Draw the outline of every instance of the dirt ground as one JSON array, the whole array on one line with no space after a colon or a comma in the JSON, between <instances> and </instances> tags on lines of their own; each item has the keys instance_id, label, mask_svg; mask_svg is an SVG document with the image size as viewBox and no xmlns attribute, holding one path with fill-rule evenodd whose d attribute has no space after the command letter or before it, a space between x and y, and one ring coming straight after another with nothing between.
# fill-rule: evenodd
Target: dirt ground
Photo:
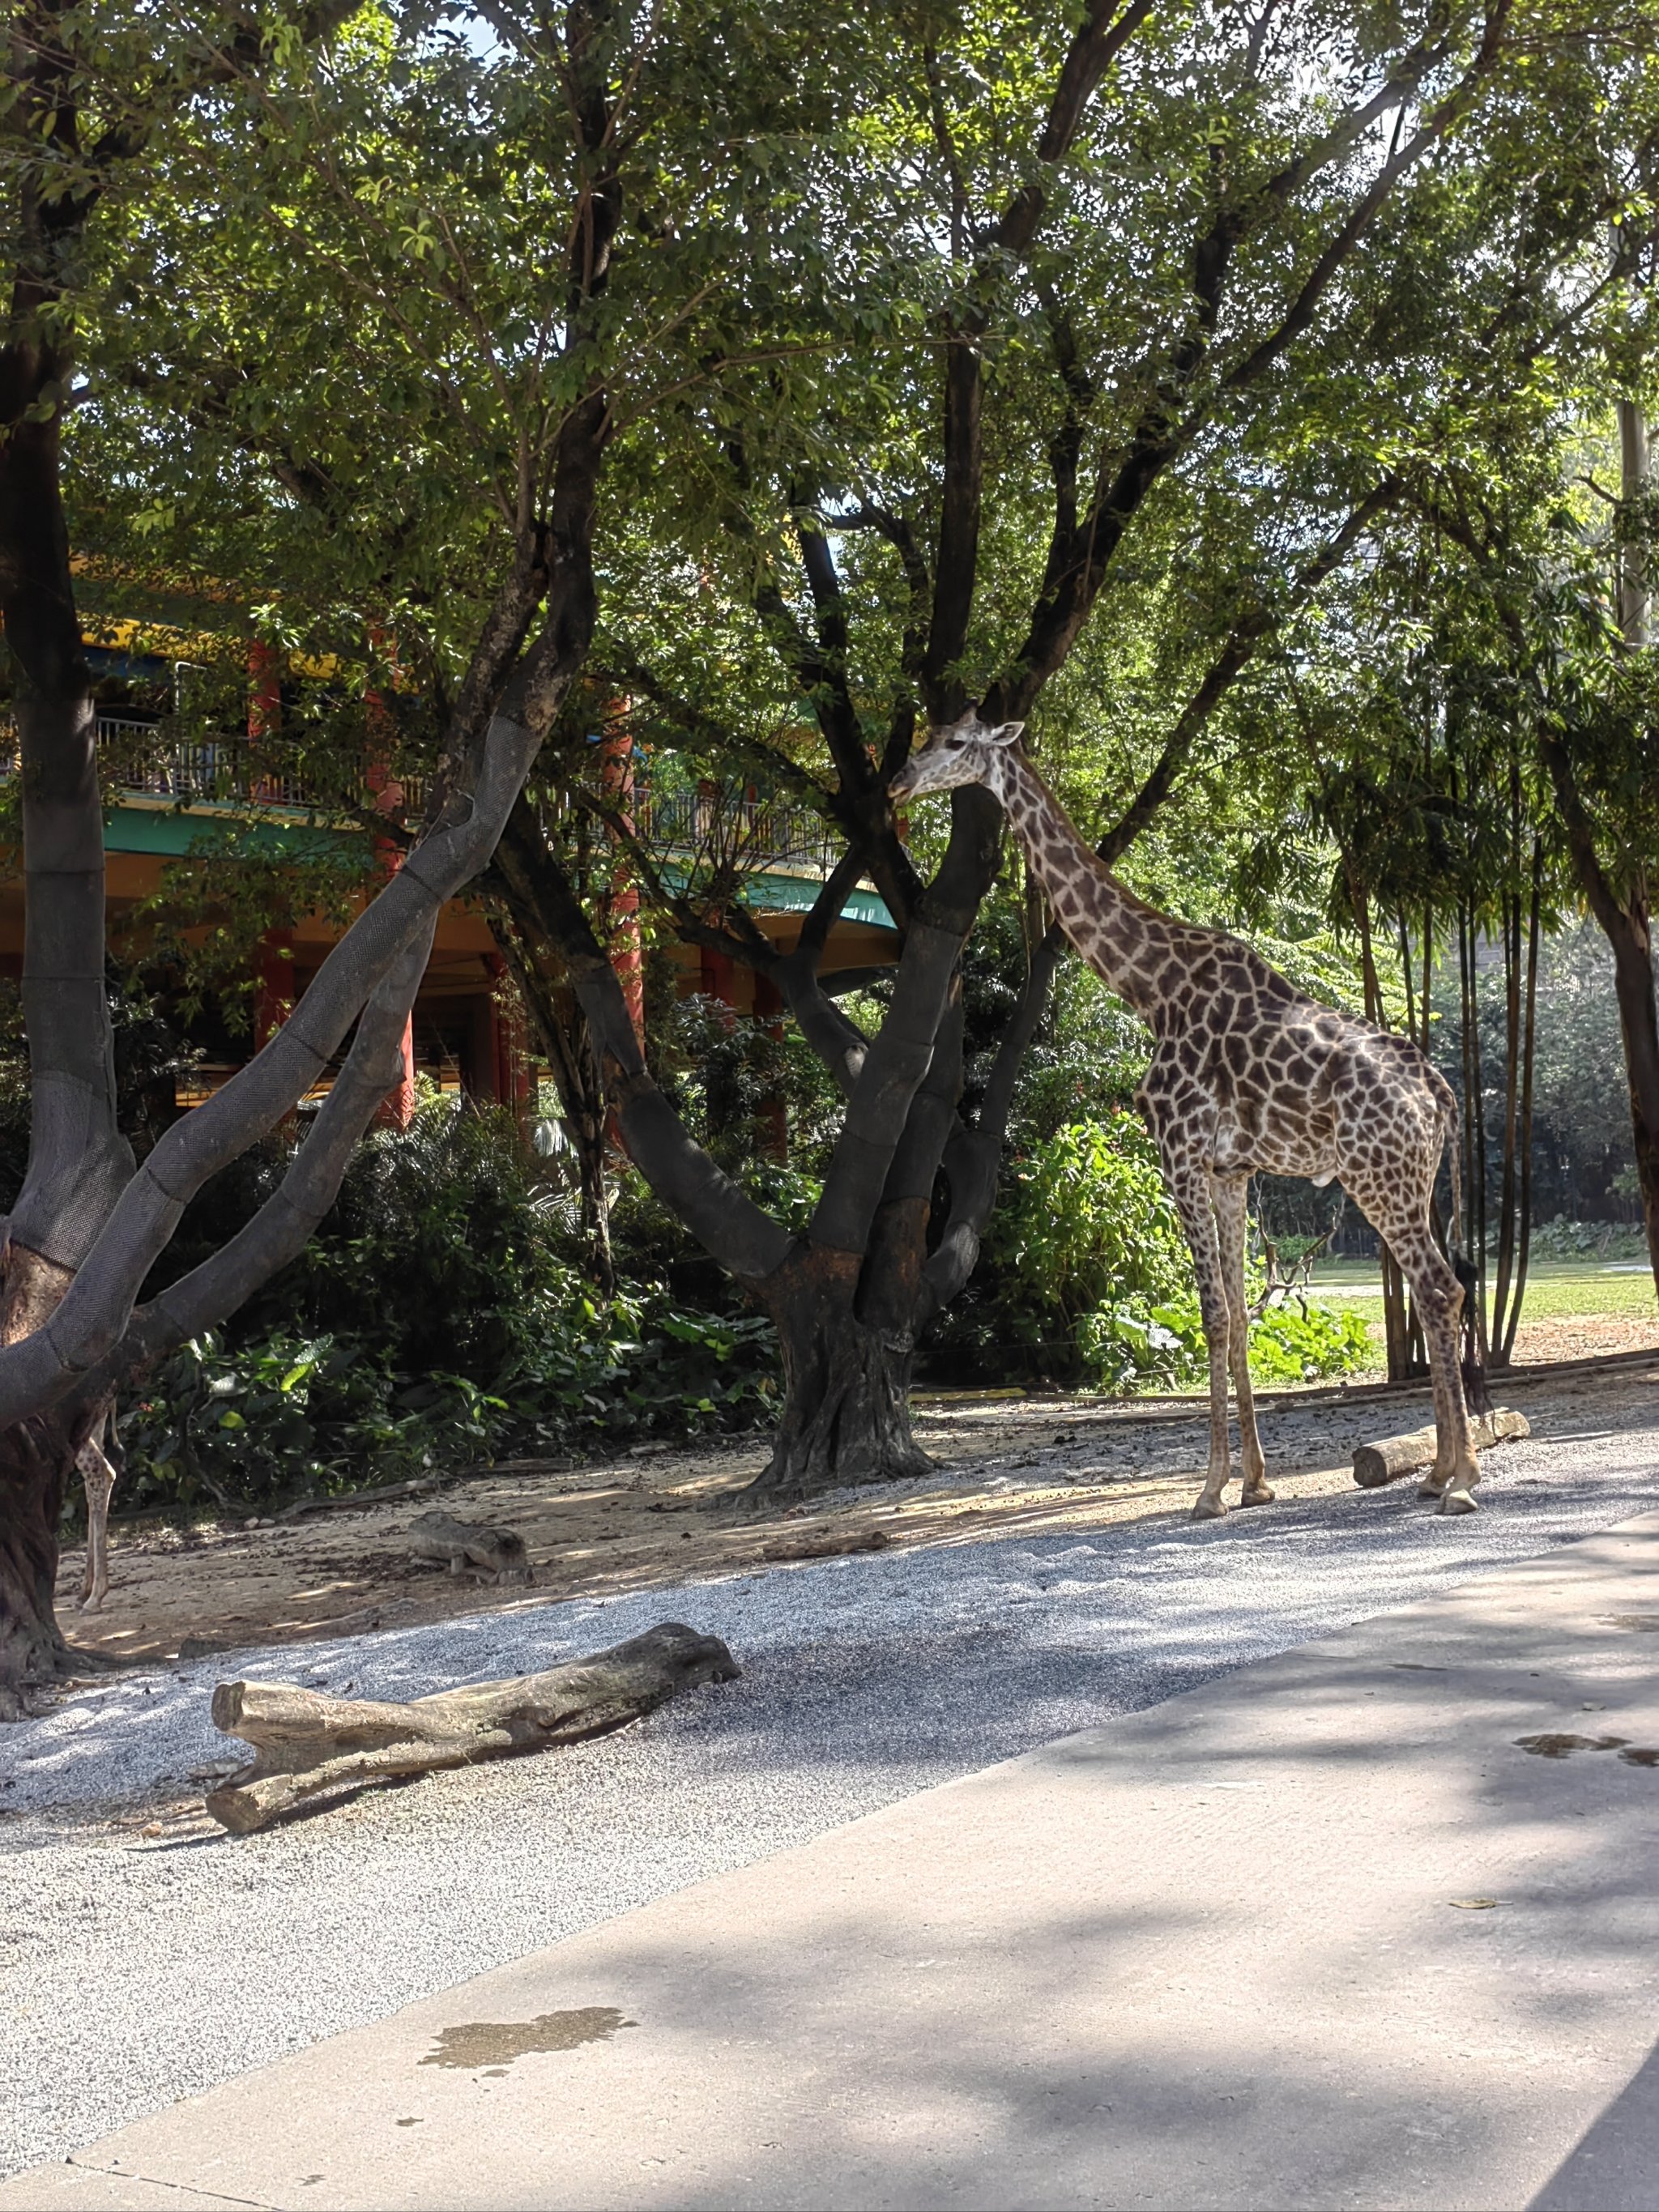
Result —
<instances>
[{"instance_id":1,"label":"dirt ground","mask_svg":"<svg viewBox=\"0 0 1659 2212\"><path fill-rule=\"evenodd\" d=\"M1575 1315L1522 1322L1516 1332L1515 1355L1517 1364L1541 1364L1628 1352L1654 1346L1656 1339L1653 1316L1638 1312L1598 1315Z\"/></svg>"},{"instance_id":2,"label":"dirt ground","mask_svg":"<svg viewBox=\"0 0 1659 2212\"><path fill-rule=\"evenodd\" d=\"M1208 1437L1201 1406L1191 1398L1151 1402L984 1394L919 1401L916 1433L939 1465L934 1478L835 1497L817 1508L758 1516L733 1510L735 1495L764 1462L759 1440L635 1449L582 1467L519 1463L434 1484L428 1495L317 1511L288 1522L179 1528L118 1522L112 1531L111 1594L99 1613L76 1612L83 1555L65 1553L59 1583L59 1614L76 1644L112 1656L151 1659L288 1642L730 1574L836 1551L966 1543L1188 1514L1200 1482ZM1263 1396L1262 1426L1273 1485L1287 1498L1349 1489L1355 1445L1422 1425L1431 1418L1425 1390L1370 1387ZM534 1586L484 1586L413 1559L406 1546L410 1521L435 1504L459 1518L513 1528L526 1541ZM1659 1349L1652 1364L1508 1376L1499 1395L1547 1434L1551 1415L1591 1394L1611 1422L1621 1401L1650 1400L1659 1378ZM1632 1349L1617 1321L1600 1330L1564 1322L1571 1358Z\"/></svg>"}]
</instances>

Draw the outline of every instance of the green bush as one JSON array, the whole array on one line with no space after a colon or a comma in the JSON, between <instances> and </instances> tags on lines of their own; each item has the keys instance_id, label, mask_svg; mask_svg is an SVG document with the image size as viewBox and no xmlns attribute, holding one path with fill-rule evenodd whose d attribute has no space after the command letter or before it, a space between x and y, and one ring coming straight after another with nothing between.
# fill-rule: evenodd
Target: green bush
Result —
<instances>
[{"instance_id":1,"label":"green bush","mask_svg":"<svg viewBox=\"0 0 1659 2212\"><path fill-rule=\"evenodd\" d=\"M1201 1383L1207 1373L1207 1358L1188 1244L1151 1141L1137 1118L1119 1111L1101 1121L1071 1123L1032 1149L1006 1176L978 1273L960 1305L946 1319L941 1340L946 1371L963 1372L969 1359L1000 1374L1110 1390ZM1255 1322L1251 1339L1251 1371L1261 1381L1304 1380L1353 1370L1370 1356L1366 1322L1359 1314L1276 1304Z\"/></svg>"},{"instance_id":2,"label":"green bush","mask_svg":"<svg viewBox=\"0 0 1659 2212\"><path fill-rule=\"evenodd\" d=\"M1647 1258L1645 1235L1640 1225L1601 1221L1575 1221L1563 1215L1533 1227L1528 1248L1533 1259L1571 1259L1592 1256L1599 1260L1629 1261Z\"/></svg>"},{"instance_id":3,"label":"green bush","mask_svg":"<svg viewBox=\"0 0 1659 2212\"><path fill-rule=\"evenodd\" d=\"M628 1272L613 1298L602 1299L570 1256L568 1214L508 1115L462 1109L428 1095L409 1131L377 1133L359 1150L335 1208L307 1251L223 1328L183 1347L156 1370L122 1419L130 1503L191 1510L254 1507L305 1494L395 1480L449 1467L648 1435L750 1427L771 1417L780 1397L774 1339L764 1317L695 1310L661 1272ZM233 1231L262 1200L285 1164L276 1152L243 1162L192 1208L168 1266L176 1272Z\"/></svg>"},{"instance_id":4,"label":"green bush","mask_svg":"<svg viewBox=\"0 0 1659 2212\"><path fill-rule=\"evenodd\" d=\"M1367 1320L1352 1309L1334 1310L1313 1303L1297 1306L1286 1303L1272 1305L1253 1322L1250 1338L1250 1367L1256 1382L1309 1381L1349 1373L1369 1364L1373 1357Z\"/></svg>"}]
</instances>

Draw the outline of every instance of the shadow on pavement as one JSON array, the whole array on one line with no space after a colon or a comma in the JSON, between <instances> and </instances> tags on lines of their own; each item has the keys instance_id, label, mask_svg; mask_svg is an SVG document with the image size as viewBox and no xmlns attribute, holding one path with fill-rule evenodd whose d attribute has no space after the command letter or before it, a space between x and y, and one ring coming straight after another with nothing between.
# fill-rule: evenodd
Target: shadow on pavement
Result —
<instances>
[{"instance_id":1,"label":"shadow on pavement","mask_svg":"<svg viewBox=\"0 0 1659 2212\"><path fill-rule=\"evenodd\" d=\"M1599 2118L1528 2206L1528 2212L1654 2212L1659 2206L1659 2044L1616 2100Z\"/></svg>"}]
</instances>

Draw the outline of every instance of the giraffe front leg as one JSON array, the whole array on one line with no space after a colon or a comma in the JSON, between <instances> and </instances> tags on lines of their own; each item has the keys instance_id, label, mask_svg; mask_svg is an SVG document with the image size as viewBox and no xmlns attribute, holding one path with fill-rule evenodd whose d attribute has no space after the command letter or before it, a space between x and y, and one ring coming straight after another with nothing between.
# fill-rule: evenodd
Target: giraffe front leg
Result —
<instances>
[{"instance_id":1,"label":"giraffe front leg","mask_svg":"<svg viewBox=\"0 0 1659 2212\"><path fill-rule=\"evenodd\" d=\"M1249 1318L1244 1277L1248 1179L1215 1176L1214 1200L1222 1274L1227 1304L1230 1363L1238 1408L1243 1484L1241 1504L1249 1506L1273 1502L1275 1494L1266 1480L1265 1457L1259 1436L1249 1364Z\"/></svg>"}]
</instances>

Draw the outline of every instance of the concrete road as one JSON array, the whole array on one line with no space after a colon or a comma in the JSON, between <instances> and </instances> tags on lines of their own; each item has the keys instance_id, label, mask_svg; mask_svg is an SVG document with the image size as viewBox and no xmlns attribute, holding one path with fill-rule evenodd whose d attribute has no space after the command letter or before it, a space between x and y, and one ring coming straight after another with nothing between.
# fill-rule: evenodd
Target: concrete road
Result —
<instances>
[{"instance_id":1,"label":"concrete road","mask_svg":"<svg viewBox=\"0 0 1659 2212\"><path fill-rule=\"evenodd\" d=\"M760 1863L725 1874L211 2091L0 2186L0 2208L428 2208L1168 2207L1553 2208L1555 2212L1655 2212L1659 2186L1659 1515L1650 1515L915 1797Z\"/></svg>"}]
</instances>

